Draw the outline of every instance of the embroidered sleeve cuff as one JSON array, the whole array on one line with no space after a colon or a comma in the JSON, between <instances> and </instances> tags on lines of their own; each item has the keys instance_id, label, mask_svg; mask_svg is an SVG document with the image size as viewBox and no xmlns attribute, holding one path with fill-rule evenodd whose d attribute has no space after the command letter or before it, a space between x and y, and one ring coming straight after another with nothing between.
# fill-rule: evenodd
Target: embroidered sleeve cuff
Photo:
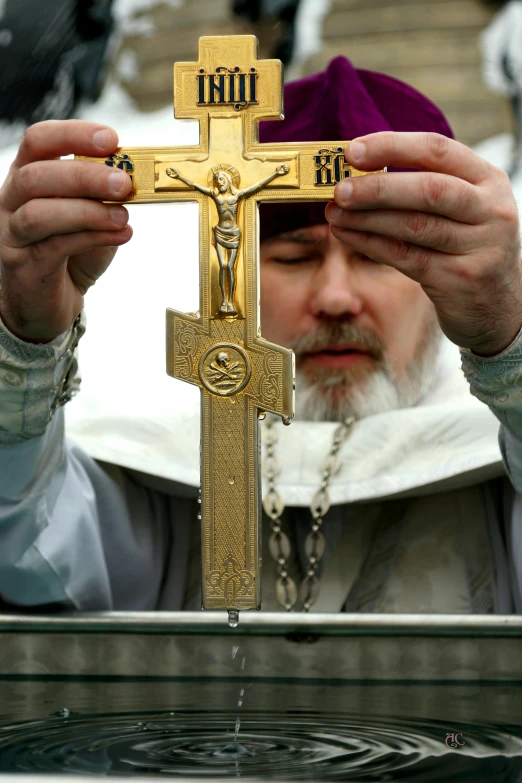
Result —
<instances>
[{"instance_id":1,"label":"embroidered sleeve cuff","mask_svg":"<svg viewBox=\"0 0 522 783\"><path fill-rule=\"evenodd\" d=\"M10 445L42 435L57 408L65 403L78 391L80 383L76 351L79 340L85 330L84 317L82 313L69 330L48 343L42 344L27 343L14 336L0 320L0 445Z\"/></svg>"},{"instance_id":2,"label":"embroidered sleeve cuff","mask_svg":"<svg viewBox=\"0 0 522 783\"><path fill-rule=\"evenodd\" d=\"M489 357L479 357L468 349L461 348L462 368L470 386L471 393L488 406L500 421L518 440L522 440L522 328L511 344L499 354Z\"/></svg>"}]
</instances>

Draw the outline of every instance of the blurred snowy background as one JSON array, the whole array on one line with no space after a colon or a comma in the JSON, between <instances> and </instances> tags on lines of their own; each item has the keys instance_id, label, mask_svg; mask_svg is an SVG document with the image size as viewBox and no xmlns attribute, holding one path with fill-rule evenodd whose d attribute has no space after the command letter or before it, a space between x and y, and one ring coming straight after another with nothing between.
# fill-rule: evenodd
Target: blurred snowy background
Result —
<instances>
[{"instance_id":1,"label":"blurred snowy background","mask_svg":"<svg viewBox=\"0 0 522 783\"><path fill-rule=\"evenodd\" d=\"M197 55L197 40L200 35L254 33L260 41L260 56L282 58L287 79L319 70L335 55L344 54L360 67L384 71L413 84L440 105L450 119L458 138L510 173L518 201L522 203L521 101L522 89L522 0L247 0L0 0L0 182L4 178L26 125L47 118L81 117L114 126L123 145L159 146L198 143L198 124L174 120L172 104L172 63L177 60L194 60ZM95 417L134 418L143 400L171 415L174 396L177 407L197 401L197 389L168 378L164 370L164 314L167 307L188 311L198 310L198 217L196 204L134 205L129 210L135 237L118 252L115 262L85 299L89 326L81 345L82 393L67 407L68 427L79 437L81 428Z\"/></svg>"},{"instance_id":2,"label":"blurred snowy background","mask_svg":"<svg viewBox=\"0 0 522 783\"><path fill-rule=\"evenodd\" d=\"M167 117L172 117L172 62L195 59L199 35L254 33L259 38L261 57L278 57L284 61L286 79L322 69L333 56L344 53L359 67L381 70L409 82L431 97L447 114L458 138L512 171L516 186L519 180L521 124L520 97L522 90L522 0L259 0L44 0L0 0L0 148L16 143L27 124L43 119L75 116L90 117L115 124L126 144L143 123L147 126L149 144L155 144ZM178 131L188 140L191 130Z\"/></svg>"}]
</instances>

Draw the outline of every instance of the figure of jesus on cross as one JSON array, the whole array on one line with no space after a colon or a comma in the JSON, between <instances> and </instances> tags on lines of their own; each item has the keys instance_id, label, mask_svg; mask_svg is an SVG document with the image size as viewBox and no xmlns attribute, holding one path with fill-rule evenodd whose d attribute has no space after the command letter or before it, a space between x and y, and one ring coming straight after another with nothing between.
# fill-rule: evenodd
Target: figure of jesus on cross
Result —
<instances>
[{"instance_id":1,"label":"figure of jesus on cross","mask_svg":"<svg viewBox=\"0 0 522 783\"><path fill-rule=\"evenodd\" d=\"M275 179L288 173L289 167L285 164L279 165L274 172L260 181L242 190L238 189L239 174L236 168L228 164L220 164L217 170L212 169L208 176L214 187L204 187L184 177L177 169L167 168L166 173L169 177L180 180L188 186L213 199L217 209L219 221L213 228L213 240L220 266L219 282L222 295L222 302L219 309L222 314L238 315L234 305L234 296L236 284L235 267L237 255L241 240L241 230L238 224L238 210L240 200L256 193Z\"/></svg>"}]
</instances>

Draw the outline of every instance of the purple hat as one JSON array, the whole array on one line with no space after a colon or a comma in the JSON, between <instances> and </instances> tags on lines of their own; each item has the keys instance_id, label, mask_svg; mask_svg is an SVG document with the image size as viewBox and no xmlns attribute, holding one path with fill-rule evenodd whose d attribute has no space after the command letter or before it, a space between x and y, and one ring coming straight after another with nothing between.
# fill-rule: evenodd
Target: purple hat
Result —
<instances>
[{"instance_id":1,"label":"purple hat","mask_svg":"<svg viewBox=\"0 0 522 783\"><path fill-rule=\"evenodd\" d=\"M260 122L260 141L264 143L351 140L360 136L382 131L431 131L453 138L452 130L440 109L422 94L408 85L388 75L355 68L347 58L340 56L331 61L325 71L307 77L287 84L284 90L284 110L288 120ZM305 225L312 225L326 222L324 215L325 203L310 203L288 204L261 203L260 208L260 233L261 239Z\"/></svg>"}]
</instances>

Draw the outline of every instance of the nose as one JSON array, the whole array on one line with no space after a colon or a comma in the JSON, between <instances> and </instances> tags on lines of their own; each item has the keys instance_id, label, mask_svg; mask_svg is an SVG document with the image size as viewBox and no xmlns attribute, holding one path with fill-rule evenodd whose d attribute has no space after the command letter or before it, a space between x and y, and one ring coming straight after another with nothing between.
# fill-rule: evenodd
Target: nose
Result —
<instances>
[{"instance_id":1,"label":"nose","mask_svg":"<svg viewBox=\"0 0 522 783\"><path fill-rule=\"evenodd\" d=\"M361 281L349 249L337 240L332 237L312 282L313 287L310 302L311 309L314 316L349 317L355 317L361 313L364 306L361 289Z\"/></svg>"}]
</instances>

